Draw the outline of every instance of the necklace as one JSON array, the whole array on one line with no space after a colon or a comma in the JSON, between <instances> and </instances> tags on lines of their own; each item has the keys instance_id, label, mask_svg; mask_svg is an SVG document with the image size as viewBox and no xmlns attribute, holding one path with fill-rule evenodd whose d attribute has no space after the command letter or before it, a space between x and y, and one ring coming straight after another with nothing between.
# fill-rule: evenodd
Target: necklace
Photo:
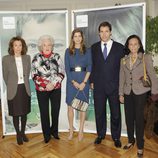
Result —
<instances>
[{"instance_id":1,"label":"necklace","mask_svg":"<svg viewBox=\"0 0 158 158\"><path fill-rule=\"evenodd\" d=\"M137 58L137 56L131 56L131 60L132 64L134 64Z\"/></svg>"},{"instance_id":2,"label":"necklace","mask_svg":"<svg viewBox=\"0 0 158 158\"><path fill-rule=\"evenodd\" d=\"M132 55L134 56L130 55L130 68L131 70L133 66L137 59L137 54L136 56Z\"/></svg>"}]
</instances>

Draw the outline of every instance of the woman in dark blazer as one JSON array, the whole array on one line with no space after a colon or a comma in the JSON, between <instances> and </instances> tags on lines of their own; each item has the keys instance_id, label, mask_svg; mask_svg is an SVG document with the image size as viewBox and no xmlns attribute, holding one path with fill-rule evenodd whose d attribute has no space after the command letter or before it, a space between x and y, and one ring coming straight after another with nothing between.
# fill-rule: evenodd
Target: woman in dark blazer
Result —
<instances>
[{"instance_id":1,"label":"woman in dark blazer","mask_svg":"<svg viewBox=\"0 0 158 158\"><path fill-rule=\"evenodd\" d=\"M8 51L9 55L4 56L2 61L3 71L3 77L6 84L7 90L8 108L10 117L11 116L13 116L13 122L16 132L17 142L19 145L23 144L23 141L28 143L28 139L25 134L25 130L27 118L27 115L30 111L30 97L31 95L29 83L29 77L31 66L30 56L26 55L27 49L27 47L25 41L21 37L17 36L18 37L14 37L10 40L9 45ZM21 130L19 127L19 121L21 121Z\"/></svg>"},{"instance_id":2,"label":"woman in dark blazer","mask_svg":"<svg viewBox=\"0 0 158 158\"><path fill-rule=\"evenodd\" d=\"M126 52L128 55L124 57L121 61L120 74L120 81L119 88L120 102L124 103L125 109L125 114L127 129L128 140L128 144L124 146L124 149L128 149L134 145L135 144L134 131L135 129L136 133L136 138L138 151L137 153L138 157L142 157L143 155L144 141L143 136L144 138L144 107L146 102L147 96L147 92L151 91L152 94L157 94L158 92L158 80L156 76L156 74L153 67L152 57L148 54L143 55L144 51L143 46L140 39L137 35L133 35L129 36L125 44L125 48ZM144 87L142 83L141 79L144 75L143 58L144 55L144 59L147 73L151 81L151 87Z\"/></svg>"}]
</instances>

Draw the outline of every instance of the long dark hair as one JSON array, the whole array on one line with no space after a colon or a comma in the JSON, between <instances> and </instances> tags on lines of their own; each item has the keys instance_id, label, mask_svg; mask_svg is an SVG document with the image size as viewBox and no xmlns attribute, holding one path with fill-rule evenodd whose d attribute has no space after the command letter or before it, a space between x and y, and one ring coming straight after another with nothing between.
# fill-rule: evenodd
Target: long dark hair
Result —
<instances>
[{"instance_id":1,"label":"long dark hair","mask_svg":"<svg viewBox=\"0 0 158 158\"><path fill-rule=\"evenodd\" d=\"M128 49L129 41L134 38L137 39L140 46L140 47L137 53L142 52L140 53L144 53L144 50L140 37L136 35L130 35L127 39L125 43L125 54L127 54L127 56L130 52L129 47Z\"/></svg>"}]
</instances>

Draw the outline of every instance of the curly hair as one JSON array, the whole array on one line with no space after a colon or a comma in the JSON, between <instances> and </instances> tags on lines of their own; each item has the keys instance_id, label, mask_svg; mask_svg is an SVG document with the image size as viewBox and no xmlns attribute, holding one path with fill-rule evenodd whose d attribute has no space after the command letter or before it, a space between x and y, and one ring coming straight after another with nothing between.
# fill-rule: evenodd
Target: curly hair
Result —
<instances>
[{"instance_id":1,"label":"curly hair","mask_svg":"<svg viewBox=\"0 0 158 158\"><path fill-rule=\"evenodd\" d=\"M52 36L48 35L42 35L38 40L38 49L41 53L43 50L42 49L42 45L45 40L47 40L51 42L52 46L52 50L53 50L54 42L54 40Z\"/></svg>"}]
</instances>

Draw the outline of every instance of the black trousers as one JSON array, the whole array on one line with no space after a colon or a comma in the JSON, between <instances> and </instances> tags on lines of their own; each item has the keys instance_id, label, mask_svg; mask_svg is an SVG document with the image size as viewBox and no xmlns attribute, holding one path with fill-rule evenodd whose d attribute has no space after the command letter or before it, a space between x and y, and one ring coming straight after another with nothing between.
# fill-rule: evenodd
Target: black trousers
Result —
<instances>
[{"instance_id":1,"label":"black trousers","mask_svg":"<svg viewBox=\"0 0 158 158\"><path fill-rule=\"evenodd\" d=\"M147 93L142 94L140 95L136 95L131 91L130 95L126 95L124 96L125 98L124 104L125 108L125 116L127 128L128 141L131 142L134 140L134 130L136 133L136 137L137 145L138 149L143 149L144 147L144 109L147 97Z\"/></svg>"},{"instance_id":2,"label":"black trousers","mask_svg":"<svg viewBox=\"0 0 158 158\"><path fill-rule=\"evenodd\" d=\"M121 133L121 117L120 106L119 97L117 93L112 95L108 95L104 92L102 90L102 93L96 92L94 89L94 102L95 112L96 124L97 132L98 136L104 137L106 134L107 128L106 105L107 99L109 102L110 111L111 119L110 117L111 127L111 132L112 138L113 140L118 139L120 139Z\"/></svg>"},{"instance_id":3,"label":"black trousers","mask_svg":"<svg viewBox=\"0 0 158 158\"><path fill-rule=\"evenodd\" d=\"M56 90L48 91L36 91L37 93L37 97L40 111L41 121L42 128L43 134L45 138L49 136L50 136L51 133L55 135L59 134L58 133L58 123L60 107L61 97L61 89L54 89ZM49 104L49 100L51 104L51 127L50 125L50 121Z\"/></svg>"}]
</instances>

